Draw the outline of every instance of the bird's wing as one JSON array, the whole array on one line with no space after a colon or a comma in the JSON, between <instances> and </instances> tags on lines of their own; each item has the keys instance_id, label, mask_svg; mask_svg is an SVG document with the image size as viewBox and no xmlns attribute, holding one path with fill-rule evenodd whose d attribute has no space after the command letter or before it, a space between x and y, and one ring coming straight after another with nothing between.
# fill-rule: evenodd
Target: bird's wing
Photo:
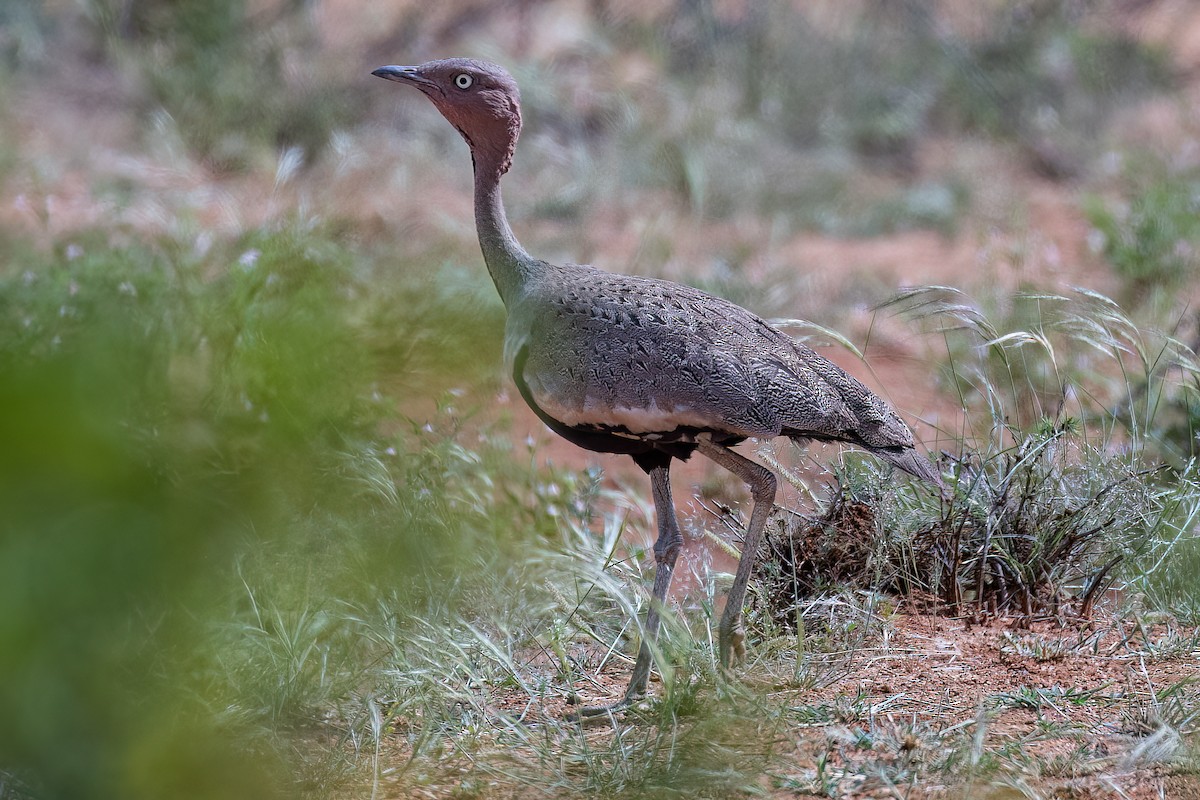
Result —
<instances>
[{"instance_id":1,"label":"bird's wing","mask_svg":"<svg viewBox=\"0 0 1200 800\"><path fill-rule=\"evenodd\" d=\"M859 428L876 429L894 419L906 435L908 431L885 404L842 370L736 305L694 289L666 282L611 274L585 268L564 269L544 291L536 292L511 317L525 353L519 377L540 409L566 426L616 428L636 435L665 433L681 429L713 430L740 436L774 436L782 434L840 439Z\"/></svg>"}]
</instances>

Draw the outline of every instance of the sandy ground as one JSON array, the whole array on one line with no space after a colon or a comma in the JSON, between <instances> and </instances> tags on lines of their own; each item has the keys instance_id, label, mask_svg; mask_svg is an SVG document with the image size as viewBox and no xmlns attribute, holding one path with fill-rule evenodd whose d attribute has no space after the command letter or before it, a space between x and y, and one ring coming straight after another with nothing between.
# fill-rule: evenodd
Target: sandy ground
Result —
<instances>
[{"instance_id":1,"label":"sandy ground","mask_svg":"<svg viewBox=\"0 0 1200 800\"><path fill-rule=\"evenodd\" d=\"M820 687L792 688L755 669L755 644L738 679L776 705L834 710L829 719L785 725L777 737L776 762L795 764L764 779L763 789L775 797L821 797L803 788L814 780L817 764L835 779L838 797L1003 798L1171 798L1182 800L1200 797L1200 777L1176 771L1160 757L1175 741L1156 715L1170 716L1169 703L1154 703L1169 686L1197 679L1200 651L1193 651L1196 631L1167 622L1142 626L1101 613L1089 621L1067 620L1020 625L1002 619L979 623L916 613L897 613ZM620 698L628 675L628 663L610 659L605 667L571 687L579 696L568 703L567 687L558 687L535 699L516 689L492 689L492 711L531 726L554 725L579 705L608 704ZM987 754L1003 753L1011 768L987 780L966 783L945 761L952 743L974 740ZM914 788L889 786L878 776L899 768L921 775ZM635 714L590 725L588 735L604 737L613 725L643 725ZM863 750L861 734L868 733L876 744ZM529 665L543 661L542 654L529 654ZM655 675L650 692L662 692Z\"/></svg>"}]
</instances>

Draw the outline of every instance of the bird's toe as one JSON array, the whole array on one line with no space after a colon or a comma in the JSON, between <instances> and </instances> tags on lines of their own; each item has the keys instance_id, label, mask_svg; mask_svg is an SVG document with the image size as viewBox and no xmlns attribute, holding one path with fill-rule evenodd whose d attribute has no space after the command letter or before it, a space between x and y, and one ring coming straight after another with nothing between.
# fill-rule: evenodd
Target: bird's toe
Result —
<instances>
[{"instance_id":1,"label":"bird's toe","mask_svg":"<svg viewBox=\"0 0 1200 800\"><path fill-rule=\"evenodd\" d=\"M740 623L728 631L722 650L722 665L727 668L735 667L743 663L746 657L745 641L746 637L744 628Z\"/></svg>"},{"instance_id":2,"label":"bird's toe","mask_svg":"<svg viewBox=\"0 0 1200 800\"><path fill-rule=\"evenodd\" d=\"M609 705L586 706L577 710L564 714L564 720L571 722L578 722L584 725L591 725L614 721L618 716L622 716L640 706L646 704L646 697L624 697L620 700Z\"/></svg>"},{"instance_id":3,"label":"bird's toe","mask_svg":"<svg viewBox=\"0 0 1200 800\"><path fill-rule=\"evenodd\" d=\"M745 641L746 637L744 628L740 622L725 631L720 631L720 656L721 666L727 669L738 665L744 662L746 657Z\"/></svg>"}]
</instances>

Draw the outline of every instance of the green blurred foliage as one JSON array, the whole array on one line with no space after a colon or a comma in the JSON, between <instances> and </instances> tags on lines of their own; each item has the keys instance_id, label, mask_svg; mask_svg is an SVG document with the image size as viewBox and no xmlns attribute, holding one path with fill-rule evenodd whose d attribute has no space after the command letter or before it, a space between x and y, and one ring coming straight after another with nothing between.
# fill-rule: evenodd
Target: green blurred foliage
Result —
<instances>
[{"instance_id":1,"label":"green blurred foliage","mask_svg":"<svg viewBox=\"0 0 1200 800\"><path fill-rule=\"evenodd\" d=\"M780 1L755 4L742 15L721 17L710 3L681 3L669 24L650 29L614 22L614 36L661 53L668 71L694 100L723 80L735 80L738 115L761 118L795 146L806 148L833 146L907 170L920 139L931 133L970 133L1014 139L1034 147L1043 135L1096 152L1105 119L1127 98L1169 87L1173 83L1166 55L1116 33L1085 33L1080 23L1087 10L1078 4L1061 0L993 5L975 10L982 36L967 36L947 26L927 4L911 2L865 4L860 11L846 11L836 23L818 27L795 3Z\"/></svg>"},{"instance_id":2,"label":"green blurred foliage","mask_svg":"<svg viewBox=\"0 0 1200 800\"><path fill-rule=\"evenodd\" d=\"M152 106L167 109L184 141L200 157L217 169L237 171L252 166L264 148L300 148L309 160L318 156L335 130L351 121L350 97L342 89L346 80L322 69L316 58L304 58L305 70L288 69L287 64L300 53L311 53L317 37L305 3L286 2L253 15L244 0L90 0L88 7L103 49L112 57L131 66L145 83Z\"/></svg>"},{"instance_id":3,"label":"green blurred foliage","mask_svg":"<svg viewBox=\"0 0 1200 800\"><path fill-rule=\"evenodd\" d=\"M1113 197L1087 196L1082 207L1097 236L1096 246L1123 282L1121 300L1143 318L1167 320L1161 324L1189 348L1181 358L1155 358L1155 372L1167 375L1178 368L1190 392L1163 392L1155 380L1142 379L1117 410L1132 421L1153 422L1157 439L1169 446L1175 458L1195 456L1198 446L1197 433L1200 429L1200 386L1193 363L1197 337L1196 318L1179 304L1200 265L1200 181L1193 170L1172 170L1157 159L1143 154L1133 157L1120 178L1120 193Z\"/></svg>"},{"instance_id":4,"label":"green blurred foliage","mask_svg":"<svg viewBox=\"0 0 1200 800\"><path fill-rule=\"evenodd\" d=\"M6 446L0 459L5 515L0 527L2 614L0 618L0 713L9 721L0 740L3 762L31 772L37 793L49 796L163 796L172 787L153 784L165 778L186 781L208 770L204 758L214 757L215 775L187 788L193 797L270 790L265 771L248 763L206 720L185 713L166 686L152 680L160 657L180 628L172 618L197 569L258 511L261 499L250 480L212 465L207 436L178 436L190 414L175 415L167 372L180 337L192 337L172 317L182 309L162 277L160 260L142 253L108 252L47 265L7 278L1 294L6 329L19 332L4 342L0 414ZM220 420L193 420L210 435ZM194 751L178 747L180 737L199 743Z\"/></svg>"},{"instance_id":5,"label":"green blurred foliage","mask_svg":"<svg viewBox=\"0 0 1200 800\"><path fill-rule=\"evenodd\" d=\"M30 61L35 60L45 55L47 33L51 25L48 13L43 3L17 3L0 4L0 81L3 81L4 73Z\"/></svg>"},{"instance_id":6,"label":"green blurred foliage","mask_svg":"<svg viewBox=\"0 0 1200 800\"><path fill-rule=\"evenodd\" d=\"M1187 175L1165 175L1150 180L1134 181L1145 186L1133 189L1130 199L1122 203L1106 202L1094 197L1087 200L1085 209L1089 222L1103 235L1102 252L1126 284L1127 299L1132 303L1155 299L1151 295L1175 292L1195 275L1200 245L1200 180Z\"/></svg>"},{"instance_id":7,"label":"green blurred foliage","mask_svg":"<svg viewBox=\"0 0 1200 800\"><path fill-rule=\"evenodd\" d=\"M502 536L520 515L490 516L506 497L504 485L478 474L502 466L457 449L441 435L397 434L390 448L378 424L396 413L377 388L386 371L387 332L364 330L387 297L369 293L344 249L315 231L292 229L249 236L201 254L176 242L113 247L101 236L83 236L49 256L17 242L4 242L6 269L0 279L0 324L11 333L0 344L0 568L0 760L37 797L293 797L313 757L300 733L361 679L354 666L372 662L331 609L339 603L371 603L389 592L399 605L420 603L478 535ZM434 302L422 309L427 341L436 337ZM528 512L523 519L531 536L547 526ZM315 748L323 765L338 748ZM425 575L411 593L396 590Z\"/></svg>"},{"instance_id":8,"label":"green blurred foliage","mask_svg":"<svg viewBox=\"0 0 1200 800\"><path fill-rule=\"evenodd\" d=\"M512 53L494 53L518 75L531 129L555 132L584 151L571 156L594 164L594 176L543 195L540 212L561 219L634 186L662 188L675 193L701 215L723 218L741 212L790 216L795 224L839 235L866 236L913 228L951 231L969 206L970 180L951 171L921 175L924 185L862 188L861 175L910 180L922 169L919 146L931 136L976 136L1015 144L1034 170L1056 178L1087 175L1104 149L1108 121L1122 104L1174 85L1166 55L1090 18L1088 5L1064 0L993 4L973 9L975 34L957 30L920 2L887 2L822 16L787 0L768 0L734 12L710 2L677 3L669 13L629 16L597 2L586 12L590 45L580 53L533 62ZM337 129L360 121L366 111L345 89L365 76L345 72L344 59L323 51L309 4L292 0L252 8L242 0L90 0L82 5L98 55L136 75L145 90L146 114L164 109L193 153L220 170L246 170L274 161L275 150L296 147L317 160ZM492 25L504 31L508 5L498 4L446 11L413 7L397 29L363 42L363 48L475 52L470 32ZM597 75L626 54L659 67L636 105L602 80L584 83L562 78L586 58ZM59 10L11 29L44 31L71 15Z\"/></svg>"},{"instance_id":9,"label":"green blurred foliage","mask_svg":"<svg viewBox=\"0 0 1200 800\"><path fill-rule=\"evenodd\" d=\"M982 40L965 45L942 45L957 62L949 77L947 111L969 130L1021 138L1049 136L1066 145L1077 141L1094 146L1106 118L1125 100L1172 86L1173 80L1166 54L1116 33L1092 33L1080 25L1084 9L1073 3L1045 2L999 6Z\"/></svg>"},{"instance_id":10,"label":"green blurred foliage","mask_svg":"<svg viewBox=\"0 0 1200 800\"><path fill-rule=\"evenodd\" d=\"M953 158L932 157L926 145L938 139L991 141L1018 153L1031 170L1054 179L1091 177L1110 147L1111 122L1122 107L1175 86L1167 55L1098 20L1098 12L1066 0L974 6L968 24L955 28L924 3L873 3L820 12L786 0L772 0L732 9L708 2L679 3L661 14L625 14L596 2L590 71L602 75L614 60L652 65L651 78L618 89L583 77L576 55L532 64L512 59L530 129L549 133L563 142L577 179L542 189L536 212L555 219L578 218L635 188L668 190L700 217L723 218L751 215L799 228L858 238L923 227L952 234L969 210L982 178Z\"/></svg>"}]
</instances>

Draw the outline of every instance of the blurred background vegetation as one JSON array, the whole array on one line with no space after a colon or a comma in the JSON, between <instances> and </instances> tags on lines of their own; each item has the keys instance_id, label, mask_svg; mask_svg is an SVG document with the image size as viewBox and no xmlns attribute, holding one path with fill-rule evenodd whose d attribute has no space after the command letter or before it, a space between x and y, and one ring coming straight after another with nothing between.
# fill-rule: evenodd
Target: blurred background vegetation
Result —
<instances>
[{"instance_id":1,"label":"blurred background vegetation","mask_svg":"<svg viewBox=\"0 0 1200 800\"><path fill-rule=\"evenodd\" d=\"M846 363L892 395L930 449L982 460L976 475L1030 467L1011 457L1070 435L1084 440L1073 467L1121 454L1136 466L1170 465L1165 483L1148 483L1138 520L1096 553L1127 555L1122 580L1183 616L1200 613L1191 465L1196 449L1197 248L1200 244L1200 14L1185 0L742 2L735 0L445 0L51 0L0 5L0 720L0 797L325 797L388 779L404 787L436 786L443 768L463 796L485 790L462 760L445 767L444 733L461 730L460 753L483 740L479 686L540 691L514 653L534 642L557 661L552 682L579 676L567 653L579 637L612 642L637 612L641 539L628 537L628 560L614 558L623 530L647 534L645 498L625 492L618 465L555 446L511 397L499 363L503 310L481 266L471 224L469 163L461 140L421 98L369 77L373 67L464 54L503 62L522 84L526 129L506 191L517 232L534 254L692 282L772 317L805 318L839 332L869 359ZM687 731L712 764L652 737L573 754L585 771L530 762L500 767L558 790L651 794L694 782L718 794L753 784L770 731L755 700L743 697L718 732L703 720ZM953 286L909 295L878 311L902 286ZM500 731L535 752L527 730Z\"/></svg>"}]
</instances>

